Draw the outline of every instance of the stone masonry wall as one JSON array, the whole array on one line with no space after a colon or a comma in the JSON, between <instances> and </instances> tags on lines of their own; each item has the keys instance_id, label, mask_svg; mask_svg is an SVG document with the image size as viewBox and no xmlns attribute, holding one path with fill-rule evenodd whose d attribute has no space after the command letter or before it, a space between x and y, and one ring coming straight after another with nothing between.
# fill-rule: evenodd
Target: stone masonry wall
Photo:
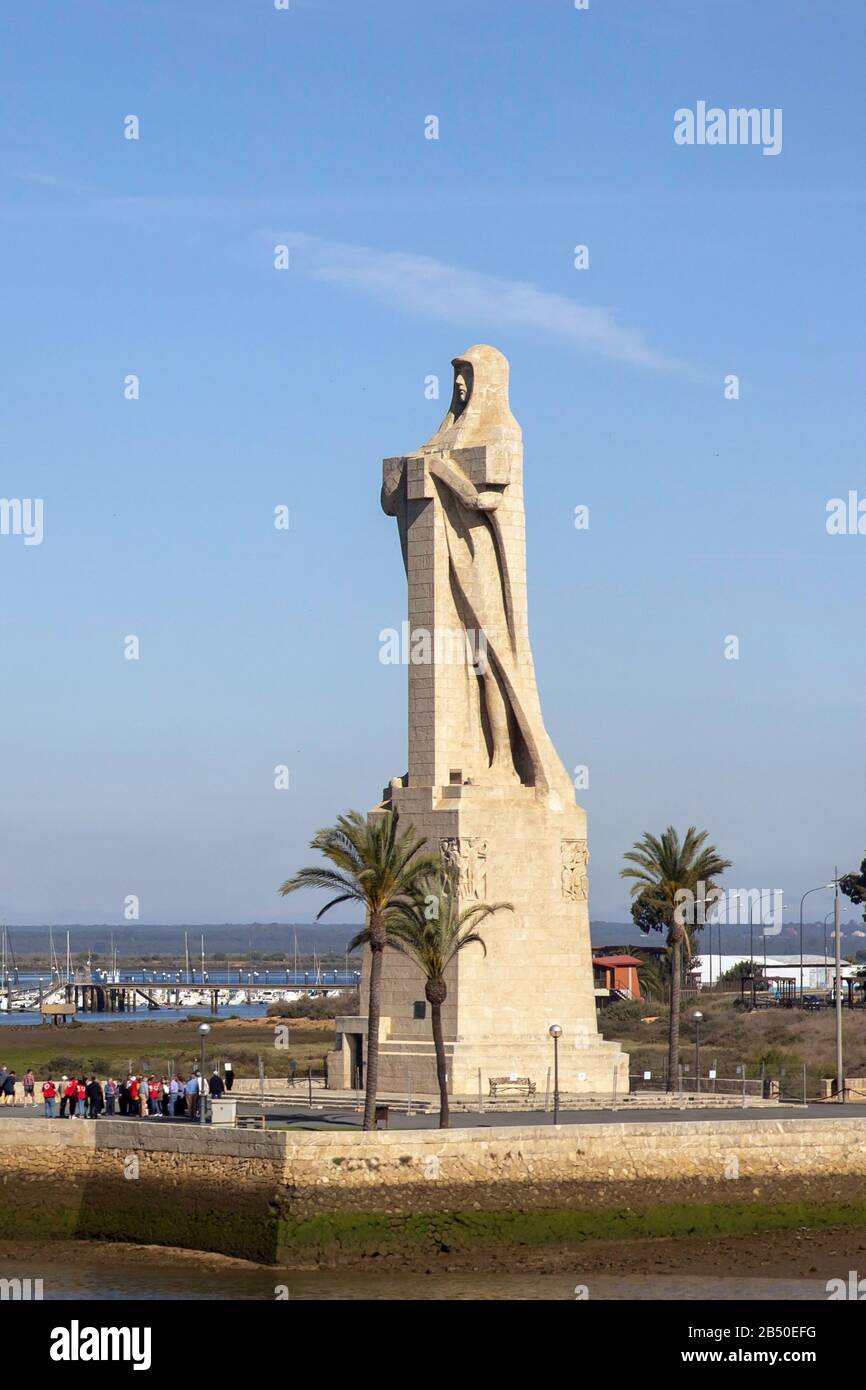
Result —
<instances>
[{"instance_id":1,"label":"stone masonry wall","mask_svg":"<svg viewBox=\"0 0 866 1390\"><path fill-rule=\"evenodd\" d=\"M0 1235L97 1237L216 1250L262 1261L325 1261L511 1241L529 1242L603 1235L675 1233L682 1230L725 1230L844 1221L866 1225L866 1120L812 1119L638 1123L376 1133L221 1131L160 1122L51 1122L4 1120L0 1125Z\"/></svg>"}]
</instances>

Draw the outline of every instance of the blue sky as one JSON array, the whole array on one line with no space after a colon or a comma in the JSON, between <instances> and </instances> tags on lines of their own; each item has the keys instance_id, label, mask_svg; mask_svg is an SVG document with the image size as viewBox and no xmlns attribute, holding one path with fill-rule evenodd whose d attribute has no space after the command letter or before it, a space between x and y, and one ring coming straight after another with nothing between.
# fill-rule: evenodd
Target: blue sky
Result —
<instances>
[{"instance_id":1,"label":"blue sky","mask_svg":"<svg viewBox=\"0 0 866 1390\"><path fill-rule=\"evenodd\" d=\"M492 342L512 361L512 406L524 430L531 631L546 720L566 767L588 764L592 916L625 919L621 855L644 830L698 823L733 862L732 886L784 887L787 902L864 854L864 536L826 534L826 501L866 487L863 459L863 69L866 8L856 3L593 0L585 13L566 0L527 3L294 0L286 13L267 0L154 0L67 7L35 2L3 11L0 99L2 496L44 499L44 543L0 535L3 772L0 799L0 910L9 922L121 922L125 897L137 894L143 922L310 919L315 899L279 900L276 885L309 857L308 839L343 808L368 808L406 764L406 670L380 665L378 633L405 617L405 585L395 527L379 510L380 461L428 439L447 405L450 358L474 342ZM783 109L783 151L674 144L674 111L697 104ZM438 372L445 400L425 400L424 380ZM291 247L290 271L273 269L274 244ZM274 790L273 767L288 764L290 790ZM590 247L590 269L573 269L574 245ZM273 529L276 505L291 508L289 532ZM126 374L139 375L140 400L123 399ZM123 659L125 635L139 636L140 660ZM575 505L590 506L590 529L573 528ZM739 375L740 399L724 399L726 374ZM726 635L739 636L740 660L723 658ZM128 114L140 118L140 139L123 138ZM426 116L439 117L439 140L424 139Z\"/></svg>"}]
</instances>

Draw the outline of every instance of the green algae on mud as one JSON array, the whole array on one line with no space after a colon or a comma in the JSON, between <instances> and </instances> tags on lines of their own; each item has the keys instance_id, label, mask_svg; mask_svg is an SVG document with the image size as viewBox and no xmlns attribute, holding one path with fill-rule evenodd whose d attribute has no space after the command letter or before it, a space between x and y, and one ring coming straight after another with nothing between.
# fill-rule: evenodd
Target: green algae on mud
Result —
<instances>
[{"instance_id":1,"label":"green algae on mud","mask_svg":"<svg viewBox=\"0 0 866 1390\"><path fill-rule=\"evenodd\" d=\"M441 1252L465 1252L634 1238L745 1235L776 1230L828 1227L866 1227L866 1200L822 1203L809 1202L668 1204L643 1209L624 1207L606 1209L470 1210L402 1215L372 1212L334 1212L295 1220L275 1210L235 1213L221 1203L198 1211L183 1203L160 1200L135 1201L126 1191L123 1200L89 1200L75 1204L54 1201L40 1205L7 1201L0 1205L0 1239L79 1239L171 1246L222 1254L268 1264L353 1261L380 1255L425 1258Z\"/></svg>"},{"instance_id":2,"label":"green algae on mud","mask_svg":"<svg viewBox=\"0 0 866 1390\"><path fill-rule=\"evenodd\" d=\"M256 1214L231 1212L221 1205L195 1212L173 1202L131 1201L100 1201L76 1207L57 1202L22 1208L6 1201L0 1208L0 1239L108 1242L118 1246L139 1244L229 1256L263 1265L302 1269L358 1264L383 1256L412 1267L444 1255L468 1257L481 1266L514 1255L592 1243L601 1249L606 1242L639 1240L649 1249L656 1238L660 1246L671 1238L756 1236L766 1232L833 1228L837 1230L866 1229L866 1200L817 1204L813 1202L670 1204L643 1209L623 1207L597 1211L576 1208L499 1211L472 1210L409 1214L341 1212L300 1219L288 1218L274 1209Z\"/></svg>"},{"instance_id":3,"label":"green algae on mud","mask_svg":"<svg viewBox=\"0 0 866 1390\"><path fill-rule=\"evenodd\" d=\"M515 1211L480 1210L414 1214L406 1216L375 1213L335 1213L299 1220L279 1220L278 1260L290 1266L294 1259L340 1262L385 1255L425 1258L440 1252L467 1253L522 1247L541 1247L573 1242L694 1236L754 1235L762 1232L818 1227L866 1227L866 1200L820 1204L801 1201L780 1202L761 1206L750 1203L669 1204L643 1209L622 1207L605 1210L558 1209Z\"/></svg>"}]
</instances>

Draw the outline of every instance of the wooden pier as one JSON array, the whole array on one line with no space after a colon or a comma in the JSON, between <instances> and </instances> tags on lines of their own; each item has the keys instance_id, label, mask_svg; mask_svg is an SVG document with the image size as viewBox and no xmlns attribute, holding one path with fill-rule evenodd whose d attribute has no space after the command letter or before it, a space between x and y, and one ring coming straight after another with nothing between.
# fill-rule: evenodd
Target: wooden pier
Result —
<instances>
[{"instance_id":1,"label":"wooden pier","mask_svg":"<svg viewBox=\"0 0 866 1390\"><path fill-rule=\"evenodd\" d=\"M302 990L304 994L317 994L346 987L329 983L235 986L227 984L154 983L143 981L105 982L90 979L44 987L40 990L38 1003L34 1005L45 1021L61 1022L80 1014L123 1014L164 1009L209 1009L212 1015L218 1012L220 995L243 993L245 1004L260 1000L274 1001L286 997L287 993ZM17 994L27 992L8 987L6 991L10 1010ZM181 998L191 992L204 996L200 1003L191 1003Z\"/></svg>"}]
</instances>

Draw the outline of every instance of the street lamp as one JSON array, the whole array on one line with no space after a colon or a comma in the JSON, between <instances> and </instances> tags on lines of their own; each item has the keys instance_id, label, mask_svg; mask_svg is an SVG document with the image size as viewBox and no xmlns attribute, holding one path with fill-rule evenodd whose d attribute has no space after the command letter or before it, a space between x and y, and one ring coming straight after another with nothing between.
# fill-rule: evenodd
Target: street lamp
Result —
<instances>
[{"instance_id":1,"label":"street lamp","mask_svg":"<svg viewBox=\"0 0 866 1390\"><path fill-rule=\"evenodd\" d=\"M834 892L835 964L835 1000L837 1103L845 1104L844 1068L843 1063L841 965L841 921L839 887L838 867L834 867Z\"/></svg>"},{"instance_id":2,"label":"street lamp","mask_svg":"<svg viewBox=\"0 0 866 1390\"><path fill-rule=\"evenodd\" d=\"M555 1023L549 1026L549 1033L554 1043L554 1099L553 1122L555 1127L559 1122L559 1084L558 1051L559 1040L562 1034L562 1027Z\"/></svg>"},{"instance_id":3,"label":"street lamp","mask_svg":"<svg viewBox=\"0 0 866 1390\"><path fill-rule=\"evenodd\" d=\"M803 991L803 935L804 931L803 916L803 910L805 899L812 893L834 887L832 882L816 886L816 887L806 891L802 896L800 902L800 1006L802 1009Z\"/></svg>"},{"instance_id":4,"label":"street lamp","mask_svg":"<svg viewBox=\"0 0 866 1390\"><path fill-rule=\"evenodd\" d=\"M695 1010L692 1016L695 1022L696 1030L695 1056L696 1058L696 1093L700 1095L700 1025L704 1015L700 1010Z\"/></svg>"},{"instance_id":5,"label":"street lamp","mask_svg":"<svg viewBox=\"0 0 866 1390\"><path fill-rule=\"evenodd\" d=\"M198 1092L199 1110L199 1124L205 1124L204 1086L205 1082L205 1040L211 1029L209 1023L201 1023L198 1028L199 1033L201 1037L201 1067Z\"/></svg>"},{"instance_id":6,"label":"street lamp","mask_svg":"<svg viewBox=\"0 0 866 1390\"><path fill-rule=\"evenodd\" d=\"M831 909L829 913L825 915L823 926L824 948L824 989L828 988L828 979L827 962L828 954L827 931L827 924L830 918L834 916L835 909Z\"/></svg>"},{"instance_id":7,"label":"street lamp","mask_svg":"<svg viewBox=\"0 0 866 1390\"><path fill-rule=\"evenodd\" d=\"M761 918L763 947L763 963L764 979L766 984L767 978L767 934L766 927L763 921L763 913L762 902L763 894L762 892L759 908ZM786 910L783 903L781 909L782 916ZM770 890L774 897L775 895L775 890Z\"/></svg>"},{"instance_id":8,"label":"street lamp","mask_svg":"<svg viewBox=\"0 0 866 1390\"><path fill-rule=\"evenodd\" d=\"M751 891L747 891L750 952L752 1005L755 1006L755 987L754 970L753 937L752 898ZM761 920L762 934L764 945L764 974L766 977L766 934L764 928L762 902L766 893L772 893L776 890L759 890L759 912Z\"/></svg>"}]
</instances>

